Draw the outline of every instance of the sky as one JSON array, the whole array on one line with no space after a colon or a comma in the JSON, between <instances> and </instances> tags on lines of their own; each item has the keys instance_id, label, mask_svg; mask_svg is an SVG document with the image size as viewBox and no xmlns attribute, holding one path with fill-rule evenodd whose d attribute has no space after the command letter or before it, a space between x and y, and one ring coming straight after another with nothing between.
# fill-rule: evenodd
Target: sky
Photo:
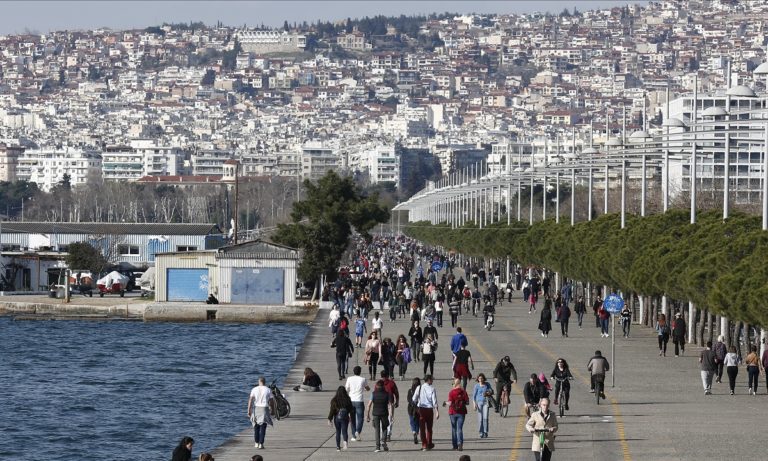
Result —
<instances>
[{"instance_id":1,"label":"sky","mask_svg":"<svg viewBox=\"0 0 768 461\"><path fill-rule=\"evenodd\" d=\"M202 21L207 24L214 24L218 21L230 26L257 26L263 24L270 26L281 26L285 20L296 22L322 20L333 20L378 15L405 15L436 12L523 13L538 11L560 12L566 7L572 10L575 5L580 11L623 5L629 3L647 3L646 1L626 0L545 0L531 1L513 0L499 1L477 0L435 0L429 1L419 0L403 1L353 0L329 1L287 0L275 1L259 0L241 1L219 0L183 0L167 1L159 0L125 1L98 0L84 1L40 1L36 0L16 1L1 0L0 5L0 34L32 32L44 33L57 30L90 29L105 27L116 29L141 28L168 22Z\"/></svg>"}]
</instances>

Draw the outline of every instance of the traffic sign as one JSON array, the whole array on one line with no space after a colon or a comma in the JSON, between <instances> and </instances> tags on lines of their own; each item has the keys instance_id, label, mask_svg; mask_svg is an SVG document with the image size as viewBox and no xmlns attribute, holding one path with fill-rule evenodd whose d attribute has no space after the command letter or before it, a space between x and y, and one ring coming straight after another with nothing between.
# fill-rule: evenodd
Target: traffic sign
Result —
<instances>
[{"instance_id":1,"label":"traffic sign","mask_svg":"<svg viewBox=\"0 0 768 461\"><path fill-rule=\"evenodd\" d=\"M607 296L603 303L605 310L614 315L620 313L624 306L624 302L622 298L616 294L612 294Z\"/></svg>"},{"instance_id":2,"label":"traffic sign","mask_svg":"<svg viewBox=\"0 0 768 461\"><path fill-rule=\"evenodd\" d=\"M433 272L438 272L443 268L443 264L439 261L436 261L432 263L431 268Z\"/></svg>"}]
</instances>

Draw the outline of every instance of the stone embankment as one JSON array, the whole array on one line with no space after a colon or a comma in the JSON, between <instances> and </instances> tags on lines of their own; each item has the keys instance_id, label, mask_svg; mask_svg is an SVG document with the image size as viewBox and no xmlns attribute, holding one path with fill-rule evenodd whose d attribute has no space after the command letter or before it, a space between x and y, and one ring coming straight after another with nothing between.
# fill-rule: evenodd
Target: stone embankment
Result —
<instances>
[{"instance_id":1,"label":"stone embankment","mask_svg":"<svg viewBox=\"0 0 768 461\"><path fill-rule=\"evenodd\" d=\"M165 303L143 302L138 298L125 298L120 300L110 299L77 298L69 303L40 296L14 297L7 300L0 298L0 315L9 315L19 319L122 319L151 321L194 322L216 321L221 322L262 323L276 322L287 323L305 323L313 320L317 312L317 306L260 306L238 305L209 305L202 303Z\"/></svg>"}]
</instances>

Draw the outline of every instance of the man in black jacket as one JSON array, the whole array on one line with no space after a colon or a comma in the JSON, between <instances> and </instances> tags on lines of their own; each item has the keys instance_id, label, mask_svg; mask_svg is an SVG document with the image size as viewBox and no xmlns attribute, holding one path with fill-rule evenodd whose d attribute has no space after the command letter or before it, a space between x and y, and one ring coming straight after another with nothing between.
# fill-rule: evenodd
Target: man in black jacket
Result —
<instances>
[{"instance_id":1,"label":"man in black jacket","mask_svg":"<svg viewBox=\"0 0 768 461\"><path fill-rule=\"evenodd\" d=\"M493 372L494 380L496 384L496 403L495 412L498 413L500 409L499 407L499 403L501 396L501 392L504 385L515 383L517 379L516 371L514 365L512 364L509 356L505 356L497 365Z\"/></svg>"},{"instance_id":2,"label":"man in black jacket","mask_svg":"<svg viewBox=\"0 0 768 461\"><path fill-rule=\"evenodd\" d=\"M546 390L543 384L539 381L538 377L535 373L530 376L529 382L525 384L523 392L526 408L526 414L530 416L533 407L539 403L540 399L546 395Z\"/></svg>"}]
</instances>

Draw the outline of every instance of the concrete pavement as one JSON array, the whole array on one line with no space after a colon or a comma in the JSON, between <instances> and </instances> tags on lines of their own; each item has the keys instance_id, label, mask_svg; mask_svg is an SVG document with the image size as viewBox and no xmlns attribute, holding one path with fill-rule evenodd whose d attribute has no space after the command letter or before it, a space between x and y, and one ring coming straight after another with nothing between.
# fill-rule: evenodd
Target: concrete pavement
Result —
<instances>
[{"instance_id":1,"label":"concrete pavement","mask_svg":"<svg viewBox=\"0 0 768 461\"><path fill-rule=\"evenodd\" d=\"M597 348L610 360L610 338L602 338L590 313L585 317L583 329L577 327L575 317L571 319L569 338L561 338L559 324L553 322L554 329L546 339L536 330L540 313L529 314L523 301L515 300L497 308L496 328L489 332L482 328L482 319L464 313L458 320L468 338L475 365L474 376L483 371L489 378L500 357L510 354L520 380L514 387L509 416L505 419L491 414L489 438L479 439L476 413L469 411L464 428L464 453L481 460L531 460L531 436L524 431L521 390L527 376L534 372L550 374L558 356L567 359L576 378L572 385L570 412L561 420L553 460L687 460L761 457L761 450L750 434L761 422L766 399L763 381L760 396L746 396L746 371L740 370L736 396L728 395L727 384L715 384L713 396L704 396L698 372L698 348L690 346L685 357L658 357L655 331L635 325L630 338L616 337L616 360L610 363L616 370L616 388L610 388L611 376L606 379L608 400L597 406L589 391L589 376L585 365ZM367 423L360 442L351 442L348 451L336 452L333 429L327 425L328 404L340 382L336 377L334 350L329 347L331 339L327 323L327 311L321 310L313 323L297 361L287 377L284 390L292 406L292 415L268 430L264 450L254 449L252 430L246 426L244 401L241 422L233 414L233 424L243 424L244 430L213 453L218 461L247 460L257 452L269 460L338 460L368 457L385 460L414 459L458 459L459 453L451 451L449 419L444 407L434 429L435 451L423 452L413 442L408 423L404 399L412 377L422 375L421 363L416 362L409 365L406 381L397 381L403 401L397 410L390 452L374 453L373 430ZM440 330L435 372L438 400L444 400L450 387L451 357L448 344L454 331L448 318ZM305 366L312 367L323 379L325 391L318 393L295 392L290 389L299 382ZM406 334L410 322L401 319L393 323L384 322L383 335L394 339L400 333ZM350 369L358 362L363 367L363 354L361 348L351 360Z\"/></svg>"}]
</instances>

